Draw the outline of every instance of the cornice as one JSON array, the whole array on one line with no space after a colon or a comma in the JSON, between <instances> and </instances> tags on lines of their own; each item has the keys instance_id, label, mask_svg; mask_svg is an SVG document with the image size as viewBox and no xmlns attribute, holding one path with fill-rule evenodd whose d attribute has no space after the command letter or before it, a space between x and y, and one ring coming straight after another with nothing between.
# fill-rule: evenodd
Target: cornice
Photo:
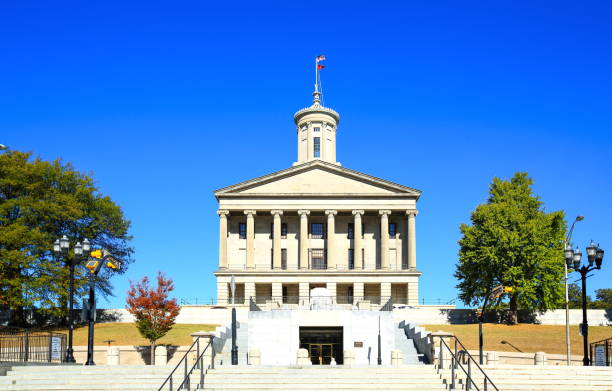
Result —
<instances>
[{"instance_id":1,"label":"cornice","mask_svg":"<svg viewBox=\"0 0 612 391\"><path fill-rule=\"evenodd\" d=\"M317 114L315 113L325 114L331 116L335 121L338 125L340 117L338 113L332 109L324 107L317 103L316 103L308 107L301 109L294 114L294 121L297 125L301 118L309 114Z\"/></svg>"}]
</instances>

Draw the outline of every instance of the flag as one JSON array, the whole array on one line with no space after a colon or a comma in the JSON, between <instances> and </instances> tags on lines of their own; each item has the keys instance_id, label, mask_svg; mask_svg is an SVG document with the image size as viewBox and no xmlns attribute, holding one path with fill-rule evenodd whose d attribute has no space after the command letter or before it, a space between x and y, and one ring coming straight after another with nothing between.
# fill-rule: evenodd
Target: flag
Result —
<instances>
[{"instance_id":1,"label":"flag","mask_svg":"<svg viewBox=\"0 0 612 391\"><path fill-rule=\"evenodd\" d=\"M317 63L326 59L325 56L326 55L320 55L316 57L316 61Z\"/></svg>"},{"instance_id":2,"label":"flag","mask_svg":"<svg viewBox=\"0 0 612 391\"><path fill-rule=\"evenodd\" d=\"M317 69L320 70L324 69L325 67L324 65L318 64L317 65Z\"/></svg>"}]
</instances>

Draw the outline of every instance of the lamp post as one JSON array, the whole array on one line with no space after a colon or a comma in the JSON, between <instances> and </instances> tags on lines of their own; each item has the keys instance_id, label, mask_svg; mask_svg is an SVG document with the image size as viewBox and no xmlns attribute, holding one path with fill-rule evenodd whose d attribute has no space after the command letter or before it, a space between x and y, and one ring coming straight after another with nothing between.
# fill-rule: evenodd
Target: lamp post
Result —
<instances>
[{"instance_id":1,"label":"lamp post","mask_svg":"<svg viewBox=\"0 0 612 391\"><path fill-rule=\"evenodd\" d=\"M231 328L232 336L231 361L231 365L238 365L238 348L236 344L237 334L237 323L236 316L235 299L235 295L236 285L234 276L232 274L230 285L231 292L232 298L232 310L231 314L232 318Z\"/></svg>"},{"instance_id":2,"label":"lamp post","mask_svg":"<svg viewBox=\"0 0 612 391\"><path fill-rule=\"evenodd\" d=\"M583 321L580 328L583 338L583 366L589 366L590 364L588 342L588 322L587 318L586 285L587 274L592 271L597 269L601 269L604 254L604 250L602 249L592 241L586 249L588 260L588 265L581 266L582 253L577 246L573 251L568 242L564 252L567 267L573 267L574 271L579 272L581 276L582 290L582 303Z\"/></svg>"},{"instance_id":3,"label":"lamp post","mask_svg":"<svg viewBox=\"0 0 612 391\"><path fill-rule=\"evenodd\" d=\"M97 250L90 252L89 260L88 260L85 266L89 271L89 297L87 306L88 308L87 314L88 322L88 341L87 360L85 365L96 365L93 359L94 351L94 335L95 313L96 309L95 302L95 279L104 265L105 265L109 268L116 270L120 268L120 262L116 260L104 250Z\"/></svg>"},{"instance_id":4,"label":"lamp post","mask_svg":"<svg viewBox=\"0 0 612 391\"><path fill-rule=\"evenodd\" d=\"M570 265L566 262L564 263L565 281L565 305L566 327L566 355L567 365L570 366L571 364L571 349L570 336L569 313L569 302L568 279L568 268ZM578 215L572 224L565 241L564 247L567 248L568 244L571 243L571 239L574 227L577 222L584 220L584 216ZM570 248L571 251L571 245Z\"/></svg>"},{"instance_id":5,"label":"lamp post","mask_svg":"<svg viewBox=\"0 0 612 391\"><path fill-rule=\"evenodd\" d=\"M81 245L78 241L74 248L74 256L70 260L67 256L69 251L69 241L65 234L61 239L57 239L54 243L53 248L54 253L59 257L62 256L65 264L69 267L69 300L68 323L68 345L64 362L71 363L76 363L73 353L73 330L74 326L73 315L74 287L74 267L82 260L84 256L87 257L91 249L89 241L86 238Z\"/></svg>"}]
</instances>

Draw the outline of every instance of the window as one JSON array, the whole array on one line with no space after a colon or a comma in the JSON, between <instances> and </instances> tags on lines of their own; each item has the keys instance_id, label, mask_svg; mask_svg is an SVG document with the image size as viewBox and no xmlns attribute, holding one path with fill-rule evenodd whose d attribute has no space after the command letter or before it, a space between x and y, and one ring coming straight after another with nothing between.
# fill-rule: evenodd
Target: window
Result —
<instances>
[{"instance_id":1,"label":"window","mask_svg":"<svg viewBox=\"0 0 612 391\"><path fill-rule=\"evenodd\" d=\"M285 223L281 223L281 239L286 239L287 237L287 224ZM274 225L272 222L270 225L270 238L273 239L274 235Z\"/></svg>"},{"instance_id":2,"label":"window","mask_svg":"<svg viewBox=\"0 0 612 391\"><path fill-rule=\"evenodd\" d=\"M311 249L311 269L322 269L320 270L326 269L325 254L324 249Z\"/></svg>"},{"instance_id":3,"label":"window","mask_svg":"<svg viewBox=\"0 0 612 391\"><path fill-rule=\"evenodd\" d=\"M354 225L353 223L349 223L348 226L348 239L354 239Z\"/></svg>"},{"instance_id":4,"label":"window","mask_svg":"<svg viewBox=\"0 0 612 391\"><path fill-rule=\"evenodd\" d=\"M354 259L354 249L349 249L348 252L348 268L352 270L353 269L355 268Z\"/></svg>"},{"instance_id":5,"label":"window","mask_svg":"<svg viewBox=\"0 0 612 391\"><path fill-rule=\"evenodd\" d=\"M320 239L324 237L323 232L323 223L312 223L311 226L311 237L315 239Z\"/></svg>"},{"instance_id":6,"label":"window","mask_svg":"<svg viewBox=\"0 0 612 391\"><path fill-rule=\"evenodd\" d=\"M239 238L242 239L246 239L246 223L239 223Z\"/></svg>"},{"instance_id":7,"label":"window","mask_svg":"<svg viewBox=\"0 0 612 391\"><path fill-rule=\"evenodd\" d=\"M320 157L320 137L314 137L314 143L313 147L314 147L313 153L315 158Z\"/></svg>"},{"instance_id":8,"label":"window","mask_svg":"<svg viewBox=\"0 0 612 391\"><path fill-rule=\"evenodd\" d=\"M286 270L287 268L287 249L281 249L281 269Z\"/></svg>"},{"instance_id":9,"label":"window","mask_svg":"<svg viewBox=\"0 0 612 391\"><path fill-rule=\"evenodd\" d=\"M320 132L320 127L314 127L314 132Z\"/></svg>"},{"instance_id":10,"label":"window","mask_svg":"<svg viewBox=\"0 0 612 391\"><path fill-rule=\"evenodd\" d=\"M397 231L396 223L389 223L389 237L391 238L395 238Z\"/></svg>"}]
</instances>

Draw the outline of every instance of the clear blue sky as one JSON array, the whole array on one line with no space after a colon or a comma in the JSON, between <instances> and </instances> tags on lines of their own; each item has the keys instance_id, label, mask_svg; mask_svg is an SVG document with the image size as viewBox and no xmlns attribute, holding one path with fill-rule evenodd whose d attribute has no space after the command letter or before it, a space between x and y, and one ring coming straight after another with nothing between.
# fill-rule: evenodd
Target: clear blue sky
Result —
<instances>
[{"instance_id":1,"label":"clear blue sky","mask_svg":"<svg viewBox=\"0 0 612 391\"><path fill-rule=\"evenodd\" d=\"M602 271L594 272L589 289L612 287L612 166L610 159L612 148L612 9L609 2L489 2L243 2L166 1L46 2L4 2L0 7L0 142L16 149L32 151L46 159L62 158L94 176L102 191L119 203L132 223L136 260L126 275L114 280L116 297L100 307L122 307L129 281L162 270L175 280L177 298L212 298L215 294L213 271L217 267L218 219L212 190L291 166L297 155L292 113L310 103L313 80L313 58L320 53L328 55L323 76L326 103L341 113L337 157L344 166L423 190L417 219L418 265L423 272L419 294L427 300L456 298L454 274L460 223L469 221L470 212L485 199L492 176L509 177L516 171L527 171L535 180L535 189L550 210L564 209L569 216L586 215L575 231L575 242L583 248L592 237L608 251Z\"/></svg>"}]
</instances>

